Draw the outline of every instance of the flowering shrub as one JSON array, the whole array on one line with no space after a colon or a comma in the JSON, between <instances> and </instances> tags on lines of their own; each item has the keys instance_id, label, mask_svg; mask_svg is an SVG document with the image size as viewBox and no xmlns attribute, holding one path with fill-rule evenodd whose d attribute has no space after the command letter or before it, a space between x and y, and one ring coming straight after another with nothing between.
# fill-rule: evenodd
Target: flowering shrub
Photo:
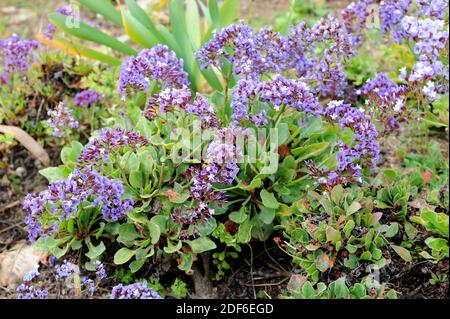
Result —
<instances>
[{"instance_id":1,"label":"flowering shrub","mask_svg":"<svg viewBox=\"0 0 450 319\"><path fill-rule=\"evenodd\" d=\"M231 25L215 22L216 32L207 29L201 41L197 31L185 37L184 23L177 24L182 7L178 1L170 1L172 33L156 29L142 16L149 39L142 38L142 33L126 29L132 40L146 47L139 52L81 22L81 30L93 31L92 41L105 44L127 55L121 63L115 96L119 106L110 113L104 128L91 127L89 140L84 144L74 140L61 150L61 165L40 170L49 181L47 190L26 196L24 203L28 236L40 248L59 258L76 251L88 259L86 267L95 271L100 279L106 275L99 262L112 254L115 266L127 265L133 274L154 261L173 260L185 274L192 274L195 261L206 252L217 250L213 256L219 279L230 265L223 260L241 251L241 246L253 240L265 241L278 231L286 238L275 237L278 247L287 253L308 277L288 290L292 296L337 298L394 297L396 293L369 279L352 283L350 289L341 278L327 286L320 281L327 272L338 278L342 271L356 272L362 265L381 268L390 263L394 251L405 260L410 259L404 248L389 242L399 234L399 221L407 220L409 200L425 182L424 178L399 181L393 171L385 170L372 185L380 157L379 137L401 129L403 123L423 115L431 126L449 126L434 119L433 109L448 92L448 16L442 15L443 0L431 5L424 1L387 1L361 0L350 5L339 18L329 15L310 25L303 21L282 33L267 27L257 30L241 21ZM354 83L348 75L350 64L364 45L369 20L378 11L380 19L380 34L396 42L411 44L412 67L395 70L396 78L385 72L376 73L364 83ZM73 110L60 103L49 115L48 123L56 137L71 137L70 129L80 128L83 114L93 115L105 99L105 93L90 88L76 93ZM159 299L159 294L143 282L113 287L110 297L114 299L144 298ZM76 35L79 31L66 29L61 21L73 11L60 10L52 15L47 37L55 37L55 26ZM432 252L424 257L438 261L448 256L448 247L438 240L426 243ZM425 213L414 221L441 234L441 218ZM80 272L67 262L57 269L58 280ZM29 295L45 295L31 287L32 275L20 289ZM123 11L124 25L142 25L138 18ZM113 20L117 20L114 9L99 6L96 10ZM79 285L92 295L96 282L88 278ZM388 219L378 209L390 209L395 217ZM96 56L105 61L116 61L97 52Z\"/></svg>"}]
</instances>

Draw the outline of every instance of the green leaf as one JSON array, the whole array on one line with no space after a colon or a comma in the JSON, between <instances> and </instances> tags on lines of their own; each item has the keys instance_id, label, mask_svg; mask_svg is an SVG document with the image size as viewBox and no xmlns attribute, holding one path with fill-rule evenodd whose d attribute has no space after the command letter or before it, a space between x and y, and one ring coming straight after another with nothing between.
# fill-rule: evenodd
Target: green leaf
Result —
<instances>
[{"instance_id":1,"label":"green leaf","mask_svg":"<svg viewBox=\"0 0 450 319\"><path fill-rule=\"evenodd\" d=\"M164 39L164 38L160 33L153 22L150 16L133 0L125 0L126 3L132 15L143 25L150 31L153 37L158 39L159 42L163 44L167 44Z\"/></svg>"},{"instance_id":2,"label":"green leaf","mask_svg":"<svg viewBox=\"0 0 450 319\"><path fill-rule=\"evenodd\" d=\"M332 189L330 193L331 199L332 199L334 203L339 204L341 200L342 199L344 194L344 190L342 186L343 185L337 185Z\"/></svg>"},{"instance_id":3,"label":"green leaf","mask_svg":"<svg viewBox=\"0 0 450 319\"><path fill-rule=\"evenodd\" d=\"M176 245L173 245L169 240L167 248L166 246L165 248L164 246L164 250L165 252L170 254L176 252L180 250L182 246L182 242L180 241L178 241Z\"/></svg>"},{"instance_id":4,"label":"green leaf","mask_svg":"<svg viewBox=\"0 0 450 319\"><path fill-rule=\"evenodd\" d=\"M302 289L302 293L304 298L307 299L314 297L315 293L316 293L312 285L309 281L307 281L303 284Z\"/></svg>"},{"instance_id":5,"label":"green leaf","mask_svg":"<svg viewBox=\"0 0 450 319\"><path fill-rule=\"evenodd\" d=\"M110 36L96 28L92 27L87 24L83 22L79 22L79 26L75 27L71 27L66 24L67 16L57 13L49 13L49 20L59 28L67 33L72 35L80 39L91 41L96 43L101 44L123 53L127 55L136 55L137 53L135 50L125 44Z\"/></svg>"},{"instance_id":6,"label":"green leaf","mask_svg":"<svg viewBox=\"0 0 450 319\"><path fill-rule=\"evenodd\" d=\"M98 246L90 245L89 250L85 255L92 260L98 258L106 249L106 248L102 240Z\"/></svg>"},{"instance_id":7,"label":"green leaf","mask_svg":"<svg viewBox=\"0 0 450 319\"><path fill-rule=\"evenodd\" d=\"M251 240L251 236L252 232L253 224L251 221L247 220L245 222L240 225L239 230L237 234L237 241L240 243L247 243Z\"/></svg>"},{"instance_id":8,"label":"green leaf","mask_svg":"<svg viewBox=\"0 0 450 319\"><path fill-rule=\"evenodd\" d=\"M42 238L41 236L36 242L36 249L42 251L48 251L56 247L58 243L57 240L51 237L46 237Z\"/></svg>"},{"instance_id":9,"label":"green leaf","mask_svg":"<svg viewBox=\"0 0 450 319\"><path fill-rule=\"evenodd\" d=\"M327 241L332 242L330 243L335 244L342 239L340 231L337 230L330 226L327 226L326 231L326 235Z\"/></svg>"},{"instance_id":10,"label":"green leaf","mask_svg":"<svg viewBox=\"0 0 450 319\"><path fill-rule=\"evenodd\" d=\"M119 237L121 242L130 242L142 236L140 234L136 229L133 223L128 223L120 225L119 230Z\"/></svg>"},{"instance_id":11,"label":"green leaf","mask_svg":"<svg viewBox=\"0 0 450 319\"><path fill-rule=\"evenodd\" d=\"M159 241L161 233L160 227L154 222L149 222L148 225L149 230L151 239L151 243L154 245L155 244Z\"/></svg>"},{"instance_id":12,"label":"green leaf","mask_svg":"<svg viewBox=\"0 0 450 319\"><path fill-rule=\"evenodd\" d=\"M275 197L275 195L274 194L267 191L268 190L262 189L260 195L264 206L268 208L278 209L280 204L279 203Z\"/></svg>"},{"instance_id":13,"label":"green leaf","mask_svg":"<svg viewBox=\"0 0 450 319\"><path fill-rule=\"evenodd\" d=\"M128 12L122 10L121 14L124 28L125 31L132 40L138 44L146 48L150 48L154 46L160 42L141 22Z\"/></svg>"},{"instance_id":14,"label":"green leaf","mask_svg":"<svg viewBox=\"0 0 450 319\"><path fill-rule=\"evenodd\" d=\"M360 283L356 283L351 289L351 293L358 299L360 299L364 297L367 293L366 289L364 285Z\"/></svg>"},{"instance_id":15,"label":"green leaf","mask_svg":"<svg viewBox=\"0 0 450 319\"><path fill-rule=\"evenodd\" d=\"M244 222L248 217L248 215L246 212L246 211L245 207L240 207L242 208L238 211L233 212L229 214L229 219L236 223L240 224Z\"/></svg>"},{"instance_id":16,"label":"green leaf","mask_svg":"<svg viewBox=\"0 0 450 319\"><path fill-rule=\"evenodd\" d=\"M337 299L340 299L347 298L350 292L345 282L345 277L341 277L334 282L334 293Z\"/></svg>"},{"instance_id":17,"label":"green leaf","mask_svg":"<svg viewBox=\"0 0 450 319\"><path fill-rule=\"evenodd\" d=\"M136 273L144 264L146 260L146 258L143 258L132 261L129 265L129 267L132 273Z\"/></svg>"},{"instance_id":18,"label":"green leaf","mask_svg":"<svg viewBox=\"0 0 450 319\"><path fill-rule=\"evenodd\" d=\"M351 220L348 220L343 229L343 231L346 237L350 237L351 233L356 225L356 224L353 219L349 219Z\"/></svg>"},{"instance_id":19,"label":"green leaf","mask_svg":"<svg viewBox=\"0 0 450 319\"><path fill-rule=\"evenodd\" d=\"M360 257L361 260L370 261L372 259L372 255L371 252L367 251L366 251L362 253Z\"/></svg>"},{"instance_id":20,"label":"green leaf","mask_svg":"<svg viewBox=\"0 0 450 319\"><path fill-rule=\"evenodd\" d=\"M80 56L95 60L114 66L121 66L121 60L113 56L105 54L96 50L90 48L82 45L74 40L69 41L61 37L56 37L50 44L60 49L68 52L74 55Z\"/></svg>"},{"instance_id":21,"label":"green leaf","mask_svg":"<svg viewBox=\"0 0 450 319\"><path fill-rule=\"evenodd\" d=\"M388 229L385 234L386 237L389 238L393 237L397 234L399 230L399 226L398 223L394 222L392 223L391 223Z\"/></svg>"},{"instance_id":22,"label":"green leaf","mask_svg":"<svg viewBox=\"0 0 450 319\"><path fill-rule=\"evenodd\" d=\"M220 29L220 23L219 8L217 0L209 0L208 2L208 6L211 19L214 26L217 31L221 30Z\"/></svg>"},{"instance_id":23,"label":"green leaf","mask_svg":"<svg viewBox=\"0 0 450 319\"><path fill-rule=\"evenodd\" d=\"M251 182L249 185L244 185L241 180L237 187L240 189L248 191L250 191L256 188L260 188L262 186L262 182L261 178L255 177Z\"/></svg>"},{"instance_id":24,"label":"green leaf","mask_svg":"<svg viewBox=\"0 0 450 319\"><path fill-rule=\"evenodd\" d=\"M65 179L67 176L63 173L59 167L50 167L43 169L39 170L39 173L45 177L49 181L53 181Z\"/></svg>"},{"instance_id":25,"label":"green leaf","mask_svg":"<svg viewBox=\"0 0 450 319\"><path fill-rule=\"evenodd\" d=\"M296 148L292 150L292 154L297 157L296 158L296 162L300 162L319 155L322 153L329 147L330 143L326 142L318 142L320 143L315 143L310 145Z\"/></svg>"},{"instance_id":26,"label":"green leaf","mask_svg":"<svg viewBox=\"0 0 450 319\"><path fill-rule=\"evenodd\" d=\"M355 213L361 209L362 207L362 206L359 202L355 201L347 208L346 213L346 215L349 216Z\"/></svg>"},{"instance_id":27,"label":"green leaf","mask_svg":"<svg viewBox=\"0 0 450 319\"><path fill-rule=\"evenodd\" d=\"M397 174L395 170L391 169L385 169L384 168L383 173L389 180L389 181L394 182L396 180Z\"/></svg>"},{"instance_id":28,"label":"green leaf","mask_svg":"<svg viewBox=\"0 0 450 319\"><path fill-rule=\"evenodd\" d=\"M112 4L110 0L94 0L96 1L88 0L78 0L79 3L89 9L101 15L107 19L111 21L112 21L119 26L121 26L121 21L120 14Z\"/></svg>"},{"instance_id":29,"label":"green leaf","mask_svg":"<svg viewBox=\"0 0 450 319\"><path fill-rule=\"evenodd\" d=\"M139 190L143 189L145 186L144 178L140 170L135 170L131 172L129 176L129 181L131 186L136 189Z\"/></svg>"},{"instance_id":30,"label":"green leaf","mask_svg":"<svg viewBox=\"0 0 450 319\"><path fill-rule=\"evenodd\" d=\"M404 260L408 262L410 262L412 261L412 257L409 251L403 247L391 244L391 248Z\"/></svg>"},{"instance_id":31,"label":"green leaf","mask_svg":"<svg viewBox=\"0 0 450 319\"><path fill-rule=\"evenodd\" d=\"M201 30L199 10L196 0L186 0L186 13L187 33L192 43L195 48L199 48L201 44Z\"/></svg>"},{"instance_id":32,"label":"green leaf","mask_svg":"<svg viewBox=\"0 0 450 319\"><path fill-rule=\"evenodd\" d=\"M181 252L182 260L181 258L181 262L178 266L179 269L186 272L190 270L192 267L193 261L193 257L191 253L186 254L182 253Z\"/></svg>"},{"instance_id":33,"label":"green leaf","mask_svg":"<svg viewBox=\"0 0 450 319\"><path fill-rule=\"evenodd\" d=\"M191 248L194 253L203 253L203 252L215 249L217 247L215 243L210 239L206 237L202 237L191 241L187 241Z\"/></svg>"},{"instance_id":34,"label":"green leaf","mask_svg":"<svg viewBox=\"0 0 450 319\"><path fill-rule=\"evenodd\" d=\"M259 219L264 223L267 224L271 224L273 221L275 217L275 213L276 213L275 209L266 207L260 206L260 212L258 215Z\"/></svg>"},{"instance_id":35,"label":"green leaf","mask_svg":"<svg viewBox=\"0 0 450 319\"><path fill-rule=\"evenodd\" d=\"M129 249L124 247L124 248L119 249L115 254L114 257L114 262L116 265L120 265L125 263L129 261L136 253L136 251L132 250Z\"/></svg>"}]
</instances>

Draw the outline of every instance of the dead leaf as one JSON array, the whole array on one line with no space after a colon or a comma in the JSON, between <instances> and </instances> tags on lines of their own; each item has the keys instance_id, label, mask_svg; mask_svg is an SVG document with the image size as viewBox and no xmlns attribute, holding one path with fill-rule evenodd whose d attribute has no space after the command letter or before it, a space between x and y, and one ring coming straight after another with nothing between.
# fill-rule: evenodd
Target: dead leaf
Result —
<instances>
[{"instance_id":1,"label":"dead leaf","mask_svg":"<svg viewBox=\"0 0 450 319\"><path fill-rule=\"evenodd\" d=\"M290 291L299 291L303 286L307 280L307 277L305 276L294 274L296 275L292 275L287 285L287 289Z\"/></svg>"},{"instance_id":2,"label":"dead leaf","mask_svg":"<svg viewBox=\"0 0 450 319\"><path fill-rule=\"evenodd\" d=\"M14 290L19 284L21 284L26 273L30 271L39 263L40 255L35 249L34 245L29 245L24 241L20 241L10 249L0 254L0 285Z\"/></svg>"},{"instance_id":3,"label":"dead leaf","mask_svg":"<svg viewBox=\"0 0 450 319\"><path fill-rule=\"evenodd\" d=\"M41 145L39 145L35 139L34 139L27 133L20 128L13 126L0 125L0 133L10 134L26 148L40 161L43 165L48 166L50 162L49 154L43 149Z\"/></svg>"}]
</instances>

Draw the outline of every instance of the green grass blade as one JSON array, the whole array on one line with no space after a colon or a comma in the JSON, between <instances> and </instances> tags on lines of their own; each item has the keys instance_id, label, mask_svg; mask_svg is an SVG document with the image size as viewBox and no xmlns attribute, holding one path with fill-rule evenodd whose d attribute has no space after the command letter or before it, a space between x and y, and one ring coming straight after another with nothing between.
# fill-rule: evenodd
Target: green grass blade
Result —
<instances>
[{"instance_id":1,"label":"green grass blade","mask_svg":"<svg viewBox=\"0 0 450 319\"><path fill-rule=\"evenodd\" d=\"M137 4L135 0L127 0L125 1L132 15L151 32L153 36L157 38L160 43L162 43L166 44L165 41L164 37L162 36L153 22L150 16Z\"/></svg>"},{"instance_id":2,"label":"green grass blade","mask_svg":"<svg viewBox=\"0 0 450 319\"><path fill-rule=\"evenodd\" d=\"M57 13L50 13L48 17L50 21L63 31L76 37L80 39L95 42L95 43L104 45L127 55L134 55L137 53L135 50L123 43L101 31L82 22L79 22L79 27L69 27L66 23L67 16Z\"/></svg>"},{"instance_id":3,"label":"green grass blade","mask_svg":"<svg viewBox=\"0 0 450 319\"><path fill-rule=\"evenodd\" d=\"M157 38L153 36L153 34L140 22L133 16L128 12L122 11L122 21L125 31L132 40L138 44L146 48L150 48L154 46L159 42Z\"/></svg>"},{"instance_id":4,"label":"green grass blade","mask_svg":"<svg viewBox=\"0 0 450 319\"><path fill-rule=\"evenodd\" d=\"M65 50L70 53L75 54L91 59L95 60L114 66L121 66L121 61L120 59L103 53L95 50L74 42L72 42L62 38L57 38L57 41L61 43L66 47L72 50Z\"/></svg>"},{"instance_id":5,"label":"green grass blade","mask_svg":"<svg viewBox=\"0 0 450 319\"><path fill-rule=\"evenodd\" d=\"M110 0L78 0L79 3L92 11L101 15L107 19L114 22L116 24L120 26L122 26L122 22L120 13L119 12L114 6L111 2Z\"/></svg>"},{"instance_id":6,"label":"green grass blade","mask_svg":"<svg viewBox=\"0 0 450 319\"><path fill-rule=\"evenodd\" d=\"M208 6L212 22L213 25L215 29L219 30L220 28L220 15L219 8L217 0L209 0L208 2Z\"/></svg>"},{"instance_id":7,"label":"green grass blade","mask_svg":"<svg viewBox=\"0 0 450 319\"><path fill-rule=\"evenodd\" d=\"M199 48L201 40L201 30L199 10L196 0L186 0L186 16L187 32L194 48Z\"/></svg>"}]
</instances>

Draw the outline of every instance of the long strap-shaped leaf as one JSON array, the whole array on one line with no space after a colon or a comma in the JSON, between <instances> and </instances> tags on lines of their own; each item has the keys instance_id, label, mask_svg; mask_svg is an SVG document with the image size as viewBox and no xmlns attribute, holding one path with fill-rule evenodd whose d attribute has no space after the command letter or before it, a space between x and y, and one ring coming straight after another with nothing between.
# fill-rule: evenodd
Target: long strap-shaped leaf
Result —
<instances>
[{"instance_id":1,"label":"long strap-shaped leaf","mask_svg":"<svg viewBox=\"0 0 450 319\"><path fill-rule=\"evenodd\" d=\"M150 48L154 46L159 42L157 38L153 36L151 32L139 21L130 13L122 10L121 15L122 13L122 18L123 24L125 31L131 39L142 46L146 48Z\"/></svg>"},{"instance_id":2,"label":"long strap-shaped leaf","mask_svg":"<svg viewBox=\"0 0 450 319\"><path fill-rule=\"evenodd\" d=\"M168 44L165 41L164 37L162 36L153 22L150 16L137 4L135 0L127 0L125 1L132 15L148 29L152 34L152 35L158 39L160 43L164 44Z\"/></svg>"},{"instance_id":3,"label":"long strap-shaped leaf","mask_svg":"<svg viewBox=\"0 0 450 319\"><path fill-rule=\"evenodd\" d=\"M63 50L71 54L84 57L102 62L110 65L117 66L121 65L121 60L117 58L103 53L87 47L73 41L69 41L62 38L58 38L51 40L42 35L37 35L36 37L40 42L61 50Z\"/></svg>"},{"instance_id":4,"label":"long strap-shaped leaf","mask_svg":"<svg viewBox=\"0 0 450 319\"><path fill-rule=\"evenodd\" d=\"M183 0L169 0L169 13L171 24L173 36L177 43L178 44L179 52L174 51L184 60L185 66L190 76L191 83L195 88L198 85L199 69L194 67L197 65L194 59L194 55L192 45L186 30L186 23L184 11Z\"/></svg>"},{"instance_id":5,"label":"long strap-shaped leaf","mask_svg":"<svg viewBox=\"0 0 450 319\"><path fill-rule=\"evenodd\" d=\"M102 16L120 26L122 26L122 22L120 13L116 9L110 0L78 0L79 3L89 9L97 13L102 15Z\"/></svg>"},{"instance_id":6,"label":"long strap-shaped leaf","mask_svg":"<svg viewBox=\"0 0 450 319\"><path fill-rule=\"evenodd\" d=\"M101 31L83 22L79 22L79 26L75 27L69 27L66 22L68 17L64 15L57 13L50 13L49 16L49 20L59 28L69 34L81 39L91 41L96 43L101 44L123 53L127 55L134 55L137 53L135 50L123 43Z\"/></svg>"},{"instance_id":7,"label":"long strap-shaped leaf","mask_svg":"<svg viewBox=\"0 0 450 319\"><path fill-rule=\"evenodd\" d=\"M219 31L222 28L230 24L239 17L239 0L224 0L222 5L219 10L219 18L220 24L219 28L217 28L211 13L211 19L213 23L211 24L206 32L203 37L202 44L211 39L213 30ZM210 9L211 12L211 6Z\"/></svg>"}]
</instances>

